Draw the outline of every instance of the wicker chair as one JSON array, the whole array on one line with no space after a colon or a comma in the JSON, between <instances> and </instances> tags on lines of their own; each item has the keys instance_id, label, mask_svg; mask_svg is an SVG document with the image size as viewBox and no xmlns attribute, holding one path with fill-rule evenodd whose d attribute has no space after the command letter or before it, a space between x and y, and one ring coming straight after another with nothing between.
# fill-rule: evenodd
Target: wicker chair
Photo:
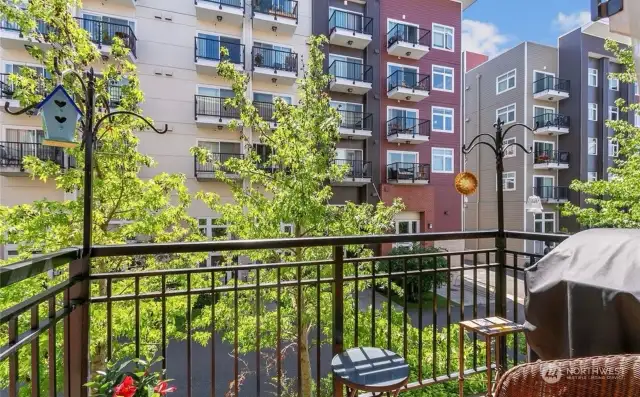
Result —
<instances>
[{"instance_id":1,"label":"wicker chair","mask_svg":"<svg viewBox=\"0 0 640 397\"><path fill-rule=\"evenodd\" d=\"M506 372L500 379L493 397L623 397L640 396L640 355L613 355L573 359L546 361L540 361L519 365Z\"/></svg>"}]
</instances>

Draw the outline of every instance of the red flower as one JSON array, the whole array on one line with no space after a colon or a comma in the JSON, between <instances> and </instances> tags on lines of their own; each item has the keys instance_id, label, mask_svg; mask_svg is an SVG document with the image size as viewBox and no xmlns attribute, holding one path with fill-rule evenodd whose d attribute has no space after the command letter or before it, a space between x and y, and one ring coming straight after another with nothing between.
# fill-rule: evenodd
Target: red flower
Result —
<instances>
[{"instance_id":1,"label":"red flower","mask_svg":"<svg viewBox=\"0 0 640 397\"><path fill-rule=\"evenodd\" d=\"M176 391L176 387L168 387L168 385L166 381L161 381L156 387L155 385L154 391L162 396L166 395L166 393Z\"/></svg>"},{"instance_id":2,"label":"red flower","mask_svg":"<svg viewBox=\"0 0 640 397\"><path fill-rule=\"evenodd\" d=\"M122 383L115 387L113 397L132 397L136 394L137 389L131 376L126 376L122 382Z\"/></svg>"}]
</instances>

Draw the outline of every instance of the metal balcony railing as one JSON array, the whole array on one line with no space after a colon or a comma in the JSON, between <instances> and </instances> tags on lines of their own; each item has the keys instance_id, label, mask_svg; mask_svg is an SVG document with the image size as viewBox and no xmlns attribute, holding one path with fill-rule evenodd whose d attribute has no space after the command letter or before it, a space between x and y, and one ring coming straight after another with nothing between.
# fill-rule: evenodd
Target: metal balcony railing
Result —
<instances>
[{"instance_id":1,"label":"metal balcony railing","mask_svg":"<svg viewBox=\"0 0 640 397\"><path fill-rule=\"evenodd\" d=\"M89 32L90 40L99 46L106 45L112 45L115 37L119 38L124 42L124 46L130 49L132 54L137 57L136 49L137 43L137 39L133 30L129 25L119 24L90 19L76 17L76 19L79 25L87 31Z\"/></svg>"},{"instance_id":2,"label":"metal balcony railing","mask_svg":"<svg viewBox=\"0 0 640 397\"><path fill-rule=\"evenodd\" d=\"M65 154L63 149L59 147L46 146L39 143L10 142L4 141L0 141L0 167L18 167L22 169L24 158L28 156L34 156L41 160L51 161L62 167L65 167Z\"/></svg>"},{"instance_id":3,"label":"metal balcony railing","mask_svg":"<svg viewBox=\"0 0 640 397\"><path fill-rule=\"evenodd\" d=\"M537 80L533 83L533 94L535 94L549 90L570 93L570 80L562 79L551 76L546 76L541 79Z\"/></svg>"},{"instance_id":4,"label":"metal balcony railing","mask_svg":"<svg viewBox=\"0 0 640 397\"><path fill-rule=\"evenodd\" d=\"M14 99L15 90L13 84L9 80L10 73L0 73L0 99ZM40 95L45 96L46 94L45 81L41 78L36 84L36 93ZM0 106L4 106L3 102Z\"/></svg>"},{"instance_id":5,"label":"metal balcony railing","mask_svg":"<svg viewBox=\"0 0 640 397\"><path fill-rule=\"evenodd\" d=\"M387 32L387 46L388 48L399 42L405 42L415 46L416 45L430 46L431 42L430 37L431 31L413 26L400 24L397 24Z\"/></svg>"},{"instance_id":6,"label":"metal balcony railing","mask_svg":"<svg viewBox=\"0 0 640 397\"><path fill-rule=\"evenodd\" d=\"M341 117L340 127L349 129L358 130L364 130L371 131L373 127L373 114L355 111L350 111L337 109L337 110Z\"/></svg>"},{"instance_id":7,"label":"metal balcony railing","mask_svg":"<svg viewBox=\"0 0 640 397\"><path fill-rule=\"evenodd\" d=\"M228 42L221 40L210 39L201 37L195 37L195 60L197 61L199 58L207 60L216 61L228 60L234 64L236 64L244 66L245 62L244 61L245 45L243 44ZM229 51L229 56L223 57L221 55L221 49L223 47Z\"/></svg>"},{"instance_id":8,"label":"metal balcony railing","mask_svg":"<svg viewBox=\"0 0 640 397\"><path fill-rule=\"evenodd\" d=\"M547 127L566 128L570 128L570 117L555 113L547 113L540 115L533 117L533 126L539 128Z\"/></svg>"},{"instance_id":9,"label":"metal balcony railing","mask_svg":"<svg viewBox=\"0 0 640 397\"><path fill-rule=\"evenodd\" d=\"M387 77L388 92L393 90L393 89L401 87L410 89L412 90L429 91L431 87L431 76L427 74L420 74L416 72L412 72L400 70L397 70Z\"/></svg>"},{"instance_id":10,"label":"metal balcony railing","mask_svg":"<svg viewBox=\"0 0 640 397\"><path fill-rule=\"evenodd\" d=\"M387 136L396 135L408 135L429 137L431 131L430 120L426 120L408 117L395 117L387 122Z\"/></svg>"},{"instance_id":11,"label":"metal balcony railing","mask_svg":"<svg viewBox=\"0 0 640 397\"><path fill-rule=\"evenodd\" d=\"M371 83L373 82L373 73L372 66L360 63L336 60L331 63L328 69L328 73L336 78L346 79L352 81L357 81Z\"/></svg>"},{"instance_id":12,"label":"metal balcony railing","mask_svg":"<svg viewBox=\"0 0 640 397\"><path fill-rule=\"evenodd\" d=\"M553 200L555 201L568 200L569 194L569 187L549 186L534 186L534 194L544 201Z\"/></svg>"},{"instance_id":13,"label":"metal balcony railing","mask_svg":"<svg viewBox=\"0 0 640 397\"><path fill-rule=\"evenodd\" d=\"M534 156L534 164L569 164L570 158L570 153L566 151L550 150L544 150L540 151L535 151Z\"/></svg>"},{"instance_id":14,"label":"metal balcony railing","mask_svg":"<svg viewBox=\"0 0 640 397\"><path fill-rule=\"evenodd\" d=\"M275 103L270 102L253 101L253 104L261 118L266 121L275 121L274 117L275 109Z\"/></svg>"},{"instance_id":15,"label":"metal balcony railing","mask_svg":"<svg viewBox=\"0 0 640 397\"><path fill-rule=\"evenodd\" d=\"M414 182L419 181L429 181L431 171L430 164L407 163L403 162L398 162L387 165L387 181L410 181Z\"/></svg>"},{"instance_id":16,"label":"metal balcony railing","mask_svg":"<svg viewBox=\"0 0 640 397\"><path fill-rule=\"evenodd\" d=\"M215 4L219 6L228 6L233 7L240 8L244 9L244 4L243 0L194 0L197 5L198 1L205 3L211 3Z\"/></svg>"},{"instance_id":17,"label":"metal balcony railing","mask_svg":"<svg viewBox=\"0 0 640 397\"><path fill-rule=\"evenodd\" d=\"M194 108L196 118L199 116L207 116L225 118L240 119L240 111L237 109L225 104L226 97L216 97L200 95L195 95Z\"/></svg>"},{"instance_id":18,"label":"metal balcony railing","mask_svg":"<svg viewBox=\"0 0 640 397\"><path fill-rule=\"evenodd\" d=\"M261 13L275 16L276 17L282 17L298 20L298 1L292 0L253 0L252 5L254 13Z\"/></svg>"},{"instance_id":19,"label":"metal balcony railing","mask_svg":"<svg viewBox=\"0 0 640 397\"><path fill-rule=\"evenodd\" d=\"M206 175L214 175L216 171L221 170L227 172L224 163L229 160L235 158L241 159L244 158L244 155L239 153L223 153L217 152L212 154L212 160L205 163L200 163L194 155L194 174L196 177Z\"/></svg>"},{"instance_id":20,"label":"metal balcony railing","mask_svg":"<svg viewBox=\"0 0 640 397\"><path fill-rule=\"evenodd\" d=\"M19 32L22 38L22 34L19 25L15 22L10 22L5 19L0 19L0 30L3 30ZM52 31L51 26L43 21L38 21L36 27L36 32L45 35Z\"/></svg>"},{"instance_id":21,"label":"metal balcony railing","mask_svg":"<svg viewBox=\"0 0 640 397\"><path fill-rule=\"evenodd\" d=\"M333 10L329 19L329 35L331 35L336 28L342 29L357 33L372 35L373 33L373 18L367 17L360 14L339 10Z\"/></svg>"},{"instance_id":22,"label":"metal balcony railing","mask_svg":"<svg viewBox=\"0 0 640 397\"><path fill-rule=\"evenodd\" d=\"M344 177L346 179L361 179L372 178L372 165L371 161L356 160L340 159L335 159L334 162L336 165L343 166L347 166L348 170Z\"/></svg>"},{"instance_id":23,"label":"metal balcony railing","mask_svg":"<svg viewBox=\"0 0 640 397\"><path fill-rule=\"evenodd\" d=\"M262 67L279 71L284 71L298 73L298 54L294 52L273 49L262 47L254 47L252 49L252 59L253 71L257 67Z\"/></svg>"}]
</instances>

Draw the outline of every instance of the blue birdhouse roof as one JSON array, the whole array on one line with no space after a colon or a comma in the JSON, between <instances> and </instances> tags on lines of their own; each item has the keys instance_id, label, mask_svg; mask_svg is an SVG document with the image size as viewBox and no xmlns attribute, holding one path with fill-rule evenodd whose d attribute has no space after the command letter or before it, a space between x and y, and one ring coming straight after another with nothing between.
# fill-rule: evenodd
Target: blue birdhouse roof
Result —
<instances>
[{"instance_id":1,"label":"blue birdhouse roof","mask_svg":"<svg viewBox=\"0 0 640 397\"><path fill-rule=\"evenodd\" d=\"M83 113L77 106L71 97L62 85L58 85L52 92L47 95L47 97L36 106L36 109L40 110L43 106L47 104L57 93L59 90L66 97L69 102L77 112L78 114L83 115Z\"/></svg>"}]
</instances>

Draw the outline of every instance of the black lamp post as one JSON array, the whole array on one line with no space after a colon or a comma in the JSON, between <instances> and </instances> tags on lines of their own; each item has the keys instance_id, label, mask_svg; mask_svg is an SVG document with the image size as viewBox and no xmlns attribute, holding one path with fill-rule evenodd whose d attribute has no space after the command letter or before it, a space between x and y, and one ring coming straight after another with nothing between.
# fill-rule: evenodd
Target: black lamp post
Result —
<instances>
[{"instance_id":1,"label":"black lamp post","mask_svg":"<svg viewBox=\"0 0 640 397\"><path fill-rule=\"evenodd\" d=\"M507 310L506 287L506 242L504 222L504 188L503 184L504 162L503 164L505 154L508 149L513 146L518 147L528 154L532 153L532 148L528 149L516 142L504 145L505 138L511 129L515 127L522 127L527 130L533 132L539 127L537 121L534 130L523 123L516 123L503 130L504 121L498 119L494 126L496 128L495 135L485 133L475 136L468 146L466 144L462 146L462 153L466 155L480 145L484 145L490 148L495 155L496 161L497 189L497 202L498 234L495 241L498 268L496 284L496 297L497 295L496 315L506 318ZM496 343L500 344L500 354L497 358L497 369L505 368L507 358L506 339L501 336ZM481 137L487 137L491 142L481 141Z\"/></svg>"}]
</instances>

